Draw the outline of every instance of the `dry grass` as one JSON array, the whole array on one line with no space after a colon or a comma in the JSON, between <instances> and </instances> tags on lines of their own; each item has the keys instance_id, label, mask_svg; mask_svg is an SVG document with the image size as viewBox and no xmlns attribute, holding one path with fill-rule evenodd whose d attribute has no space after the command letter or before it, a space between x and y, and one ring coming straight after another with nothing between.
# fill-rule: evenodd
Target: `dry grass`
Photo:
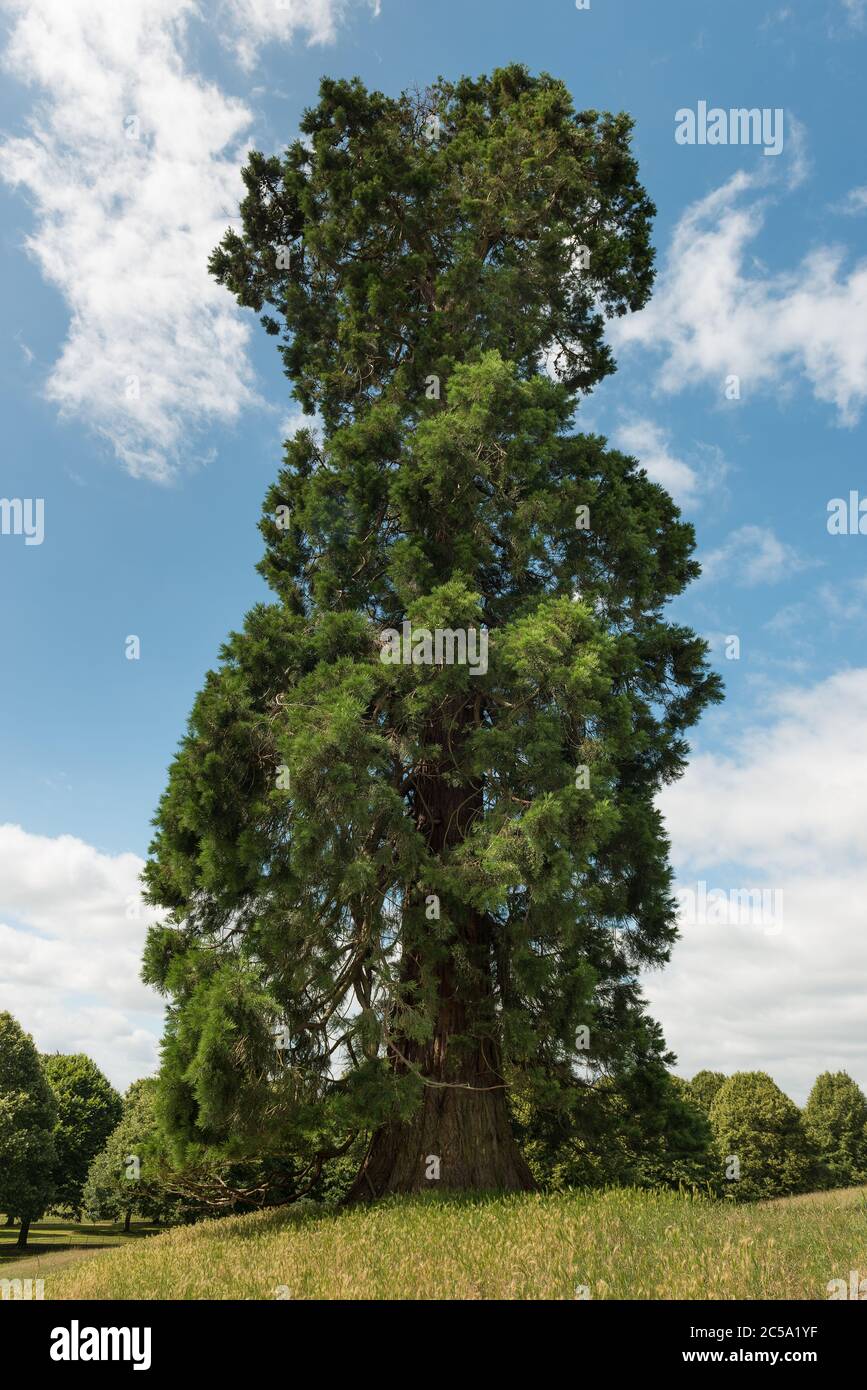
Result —
<instances>
[{"instance_id":1,"label":"dry grass","mask_svg":"<svg viewBox=\"0 0 867 1390\"><path fill-rule=\"evenodd\" d=\"M827 1282L857 1269L867 1275L867 1188L812 1198L739 1207L686 1196L628 1190L472 1200L402 1199L331 1214L317 1209L274 1211L176 1229L128 1248L106 1252L45 1280L46 1299L378 1299L574 1299L580 1284L596 1299L827 1299Z\"/></svg>"}]
</instances>

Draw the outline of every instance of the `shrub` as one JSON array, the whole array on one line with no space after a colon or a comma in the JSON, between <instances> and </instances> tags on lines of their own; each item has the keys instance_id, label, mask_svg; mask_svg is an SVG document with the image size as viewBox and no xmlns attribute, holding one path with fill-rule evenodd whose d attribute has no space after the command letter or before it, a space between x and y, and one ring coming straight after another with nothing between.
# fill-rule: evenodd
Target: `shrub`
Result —
<instances>
[{"instance_id":1,"label":"shrub","mask_svg":"<svg viewBox=\"0 0 867 1390\"><path fill-rule=\"evenodd\" d=\"M534 1108L526 1096L515 1103L515 1117L527 1161L539 1185L550 1190L619 1186L646 1188L698 1188L706 1192L716 1190L718 1166L707 1118L683 1093L683 1084L660 1067L643 1065L618 1079L604 1078L576 1093L570 1111L549 1115Z\"/></svg>"}]
</instances>

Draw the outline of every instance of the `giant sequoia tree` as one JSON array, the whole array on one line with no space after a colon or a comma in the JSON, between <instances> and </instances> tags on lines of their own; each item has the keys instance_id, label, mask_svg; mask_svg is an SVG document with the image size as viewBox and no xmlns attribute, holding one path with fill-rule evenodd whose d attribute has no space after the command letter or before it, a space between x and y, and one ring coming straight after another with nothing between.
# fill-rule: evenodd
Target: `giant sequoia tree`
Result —
<instances>
[{"instance_id":1,"label":"giant sequoia tree","mask_svg":"<svg viewBox=\"0 0 867 1390\"><path fill-rule=\"evenodd\" d=\"M327 82L284 157L249 156L239 230L227 231L210 269L277 339L297 400L322 423L286 442L283 469L264 502L262 571L276 599L253 608L200 693L159 809L147 879L150 898L172 914L148 939L145 976L171 997L161 1080L161 1114L180 1154L285 1155L296 1172L370 1136L354 1196L440 1188L519 1189L533 1182L510 1126L509 1086L529 1087L540 1105L617 1064L641 1032L637 970L665 961L675 930L667 845L653 796L684 768L685 731L719 690L698 637L664 617L664 605L696 575L693 530L635 461L572 429L580 394L615 368L602 336L606 318L644 305L653 282L649 203L630 152L630 119L576 110L561 82L514 67L393 100L358 82Z\"/></svg>"}]
</instances>

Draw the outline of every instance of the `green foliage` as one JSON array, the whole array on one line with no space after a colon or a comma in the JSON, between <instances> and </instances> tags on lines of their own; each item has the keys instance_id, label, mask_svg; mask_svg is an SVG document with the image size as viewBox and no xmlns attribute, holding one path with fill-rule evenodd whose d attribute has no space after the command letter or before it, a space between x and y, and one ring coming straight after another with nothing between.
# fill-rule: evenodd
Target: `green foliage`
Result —
<instances>
[{"instance_id":1,"label":"green foliage","mask_svg":"<svg viewBox=\"0 0 867 1390\"><path fill-rule=\"evenodd\" d=\"M687 1084L686 1090L689 1097L705 1114L709 1116L713 1102L726 1079L725 1074L721 1072L706 1070L701 1070Z\"/></svg>"},{"instance_id":2,"label":"green foliage","mask_svg":"<svg viewBox=\"0 0 867 1390\"><path fill-rule=\"evenodd\" d=\"M740 1163L740 1178L724 1182L725 1196L735 1200L776 1197L808 1190L815 1175L815 1157L805 1133L800 1111L765 1072L739 1072L730 1076L719 1090L711 1106L710 1121L718 1153L725 1165L734 1156Z\"/></svg>"},{"instance_id":3,"label":"green foliage","mask_svg":"<svg viewBox=\"0 0 867 1390\"><path fill-rule=\"evenodd\" d=\"M710 1194L719 1189L719 1167L706 1117L686 1095L680 1083L666 1069L672 1058L664 1050L659 1027L645 1017L635 1029L630 1053L620 1061L615 1073L561 1092L559 1108L539 1106L527 1095L518 1096L513 1103L525 1153L540 1187L552 1190L579 1187L695 1188Z\"/></svg>"},{"instance_id":4,"label":"green foliage","mask_svg":"<svg viewBox=\"0 0 867 1390\"><path fill-rule=\"evenodd\" d=\"M22 1224L38 1219L52 1200L54 1188L56 1102L32 1039L8 1012L0 1012L0 1210L21 1220Z\"/></svg>"},{"instance_id":5,"label":"green foliage","mask_svg":"<svg viewBox=\"0 0 867 1390\"><path fill-rule=\"evenodd\" d=\"M818 1155L825 1184L829 1186L845 1186L867 1182L867 1099L859 1086L846 1072L825 1072L816 1079L803 1113L805 1129Z\"/></svg>"},{"instance_id":6,"label":"green foliage","mask_svg":"<svg viewBox=\"0 0 867 1390\"><path fill-rule=\"evenodd\" d=\"M156 1079L147 1078L131 1083L122 1102L122 1115L108 1137L104 1146L91 1162L83 1192L83 1206L89 1217L95 1220L119 1221L135 1214L147 1220L170 1224L190 1218L189 1208L176 1193L167 1190L165 1169L160 1159L156 1110Z\"/></svg>"},{"instance_id":7,"label":"green foliage","mask_svg":"<svg viewBox=\"0 0 867 1390\"><path fill-rule=\"evenodd\" d=\"M82 1204L82 1193L91 1162L120 1118L122 1109L121 1098L94 1062L84 1054L67 1055L57 1053L42 1055L42 1065L57 1102L57 1123L55 1131L55 1185L54 1208L68 1208L78 1217Z\"/></svg>"},{"instance_id":8,"label":"green foliage","mask_svg":"<svg viewBox=\"0 0 867 1390\"><path fill-rule=\"evenodd\" d=\"M428 373L448 377L457 365L478 360L489 350L505 352L523 376L537 373L539 351L551 346L568 389L587 388L615 368L603 337L605 318L645 304L653 278L650 221L656 211L639 183L630 145L631 118L575 111L564 83L513 65L476 80L439 81L421 96L405 94L395 99L365 89L361 81L322 80L319 103L300 122L305 139L294 142L281 157L252 153L243 174L247 195L241 206L242 230L228 232L211 259L212 272L245 305L261 312L266 330L280 337L285 369L306 412L319 409L329 431L382 398L404 405L422 398ZM582 269L575 245L586 246L590 263ZM440 138L425 138L437 120Z\"/></svg>"},{"instance_id":9,"label":"green foliage","mask_svg":"<svg viewBox=\"0 0 867 1390\"><path fill-rule=\"evenodd\" d=\"M418 1111L429 1076L497 1094L505 1071L556 1111L581 1062L609 1071L621 1063L641 1004L637 972L666 960L676 930L671 875L656 793L684 769L687 730L721 691L700 638L664 618L663 607L697 575L692 528L634 460L572 430L578 395L611 370L603 318L645 303L652 278L648 203L629 150L629 118L575 112L563 84L514 66L473 82L439 83L423 98L390 99L352 83L326 81L301 127L309 138L281 158L250 155L240 231L226 233L211 268L243 304L268 311L299 400L324 418L324 439L302 430L286 443L283 469L264 502L262 571L278 601L254 607L204 682L160 805L146 878L150 899L172 913L148 938L143 975L170 998L158 1104L173 1163L298 1161L298 1176ZM484 629L490 638L486 671L463 664L385 664L380 636L406 622L419 629ZM444 138L429 143L422 131L428 114L438 114ZM589 269L576 269L575 240L589 247ZM544 355L560 354L555 381L540 369ZM575 1047L579 1028L590 1028L590 1056ZM441 395L425 391L430 375L441 377ZM578 508L589 508L590 527L577 527Z\"/></svg>"}]
</instances>

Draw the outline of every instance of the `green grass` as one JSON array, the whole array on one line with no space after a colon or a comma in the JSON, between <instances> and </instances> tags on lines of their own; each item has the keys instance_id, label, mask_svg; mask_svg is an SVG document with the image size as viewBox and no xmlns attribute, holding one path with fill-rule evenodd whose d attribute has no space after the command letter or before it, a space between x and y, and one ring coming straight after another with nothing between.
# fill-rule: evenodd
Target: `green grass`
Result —
<instances>
[{"instance_id":1,"label":"green grass","mask_svg":"<svg viewBox=\"0 0 867 1390\"><path fill-rule=\"evenodd\" d=\"M84 1224L60 1219L50 1219L31 1224L26 1250L22 1251L15 1248L19 1233L18 1227L10 1228L0 1225L0 1273L9 1267L4 1277L26 1278L40 1277L92 1255L105 1248L122 1245L141 1237L157 1233L159 1228L150 1223L133 1222L129 1233L124 1233L123 1224L101 1223Z\"/></svg>"},{"instance_id":2,"label":"green grass","mask_svg":"<svg viewBox=\"0 0 867 1390\"><path fill-rule=\"evenodd\" d=\"M436 1198L399 1199L339 1212L285 1209L183 1227L97 1255L45 1276L45 1299L405 1299L573 1299L582 1284L594 1299L828 1299L828 1280L848 1277L852 1268L867 1276L867 1188L738 1207L675 1194L627 1190L464 1200Z\"/></svg>"}]
</instances>

